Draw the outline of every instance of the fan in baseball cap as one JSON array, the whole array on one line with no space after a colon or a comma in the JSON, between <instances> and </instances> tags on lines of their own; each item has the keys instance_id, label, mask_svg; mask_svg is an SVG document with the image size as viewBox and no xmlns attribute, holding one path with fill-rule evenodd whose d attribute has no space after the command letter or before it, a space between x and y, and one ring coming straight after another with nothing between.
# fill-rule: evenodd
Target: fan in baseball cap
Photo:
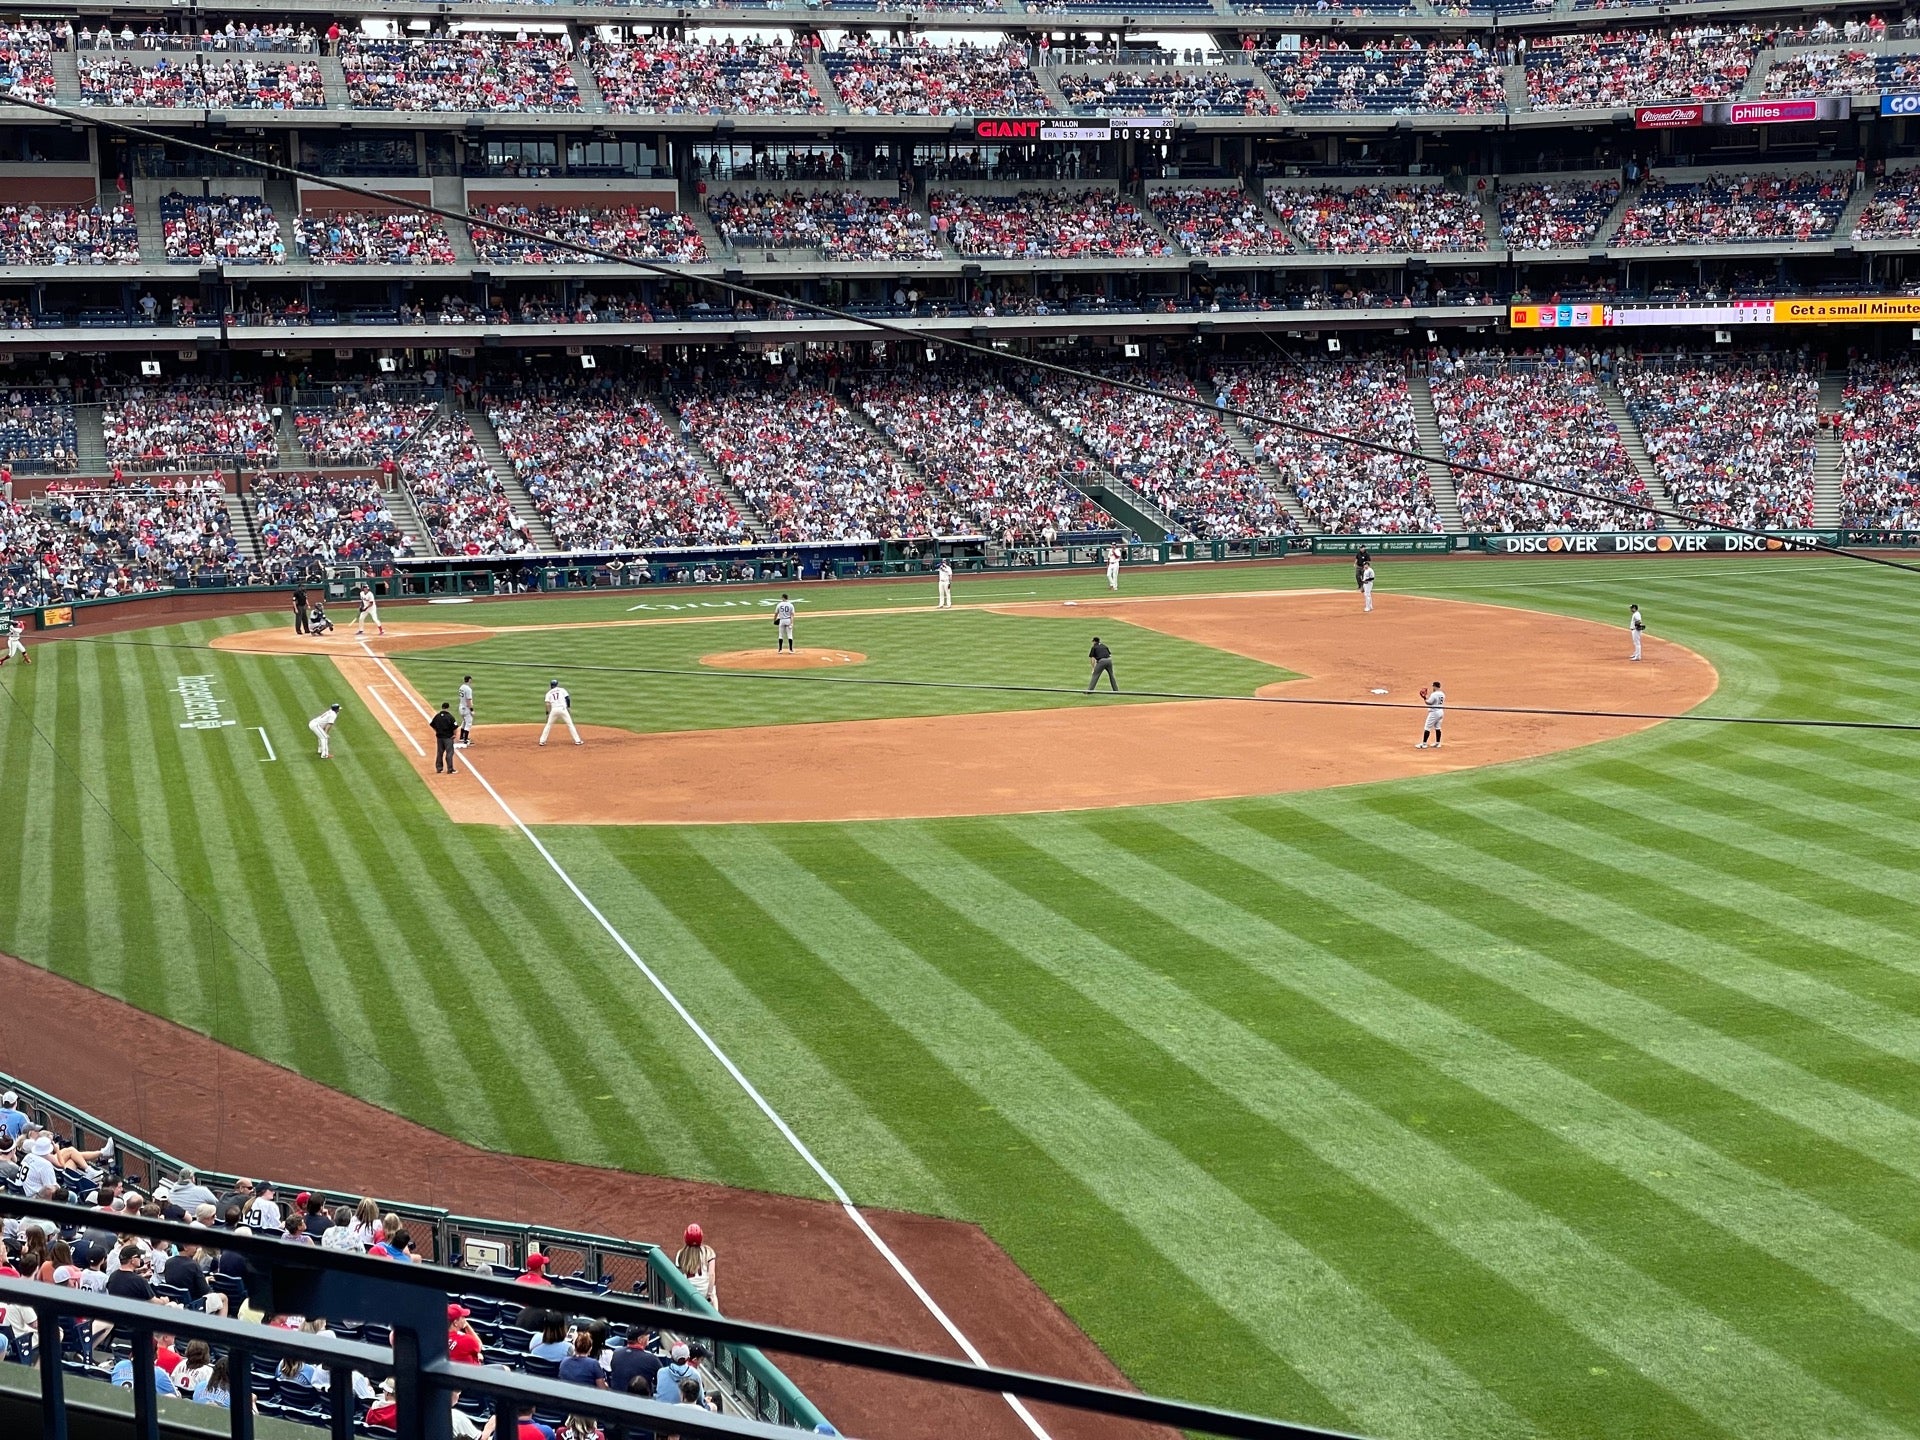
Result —
<instances>
[{"instance_id":1,"label":"fan in baseball cap","mask_svg":"<svg viewBox=\"0 0 1920 1440\"><path fill-rule=\"evenodd\" d=\"M684 1244L688 1246L700 1246L704 1240L703 1228L699 1224L695 1223L687 1226L684 1233Z\"/></svg>"}]
</instances>

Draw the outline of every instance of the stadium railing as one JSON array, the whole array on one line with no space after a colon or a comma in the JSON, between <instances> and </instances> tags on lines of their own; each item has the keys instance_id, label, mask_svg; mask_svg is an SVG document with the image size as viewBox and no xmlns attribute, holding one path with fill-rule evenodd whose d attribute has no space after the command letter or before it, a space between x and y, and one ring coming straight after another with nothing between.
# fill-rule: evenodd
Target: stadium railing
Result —
<instances>
[{"instance_id":1,"label":"stadium railing","mask_svg":"<svg viewBox=\"0 0 1920 1440\"><path fill-rule=\"evenodd\" d=\"M537 1250L556 1262L556 1283L571 1296L579 1292L566 1281L571 1273L608 1284L608 1292L639 1294L694 1318L719 1313L695 1291L661 1247L641 1242L506 1221L460 1216L436 1207L383 1199L383 1209L399 1215L426 1257L441 1264L498 1267L518 1272L527 1256ZM222 1194L240 1177L192 1165L22 1080L0 1073L0 1085L19 1094L23 1108L38 1124L55 1120L88 1150L110 1138L114 1143L118 1174L149 1194L161 1180L173 1180L187 1169ZM723 1384L757 1418L780 1426L812 1429L823 1417L796 1385L757 1349L724 1343L714 1345L710 1363ZM314 1186L306 1187L334 1204L352 1204L357 1198Z\"/></svg>"},{"instance_id":2,"label":"stadium railing","mask_svg":"<svg viewBox=\"0 0 1920 1440\"><path fill-rule=\"evenodd\" d=\"M68 1440L66 1322L82 1316L107 1321L132 1339L132 1428L87 1431L156 1440L161 1431L153 1378L154 1332L203 1341L227 1354L232 1385L226 1432L237 1440L252 1440L254 1357L293 1357L327 1368L331 1384L329 1434L337 1440L363 1432L352 1421L351 1374L392 1376L397 1407L395 1434L405 1440L451 1440L451 1396L483 1396L495 1406L584 1414L610 1426L690 1437L750 1437L754 1440L786 1440L794 1431L755 1419L657 1402L484 1365L456 1364L446 1354L446 1306L464 1295L524 1305L529 1291L520 1283L426 1264L409 1265L230 1231L219 1236L218 1248L243 1257L250 1305L265 1312L355 1320L372 1315L387 1334L385 1344L292 1331L22 1279L0 1278L0 1300L33 1312L38 1322L39 1426L43 1440ZM1248 1440L1337 1440L1336 1432L1147 1395L669 1307L631 1297L568 1292L569 1311L619 1327L669 1327L727 1342L1097 1414ZM69 1204L0 1195L0 1215L76 1225L92 1213ZM200 1244L207 1230L135 1215L115 1220L117 1231L157 1241Z\"/></svg>"}]
</instances>

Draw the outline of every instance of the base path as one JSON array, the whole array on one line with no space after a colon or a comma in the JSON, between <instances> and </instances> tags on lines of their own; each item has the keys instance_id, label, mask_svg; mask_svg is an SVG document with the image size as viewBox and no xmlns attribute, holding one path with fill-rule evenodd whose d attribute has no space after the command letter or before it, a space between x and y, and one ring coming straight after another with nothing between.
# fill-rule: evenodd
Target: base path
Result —
<instances>
[{"instance_id":1,"label":"base path","mask_svg":"<svg viewBox=\"0 0 1920 1440\"><path fill-rule=\"evenodd\" d=\"M672 1244L688 1221L699 1220L724 1259L721 1299L729 1315L961 1358L943 1332L837 1205L751 1191L515 1157L477 1149L8 956L0 955L0 979L13 1013L33 1016L32 1026L0 1027L0 1069L203 1169L450 1209L455 1213ZM1127 1383L1105 1355L975 1226L924 1216L869 1209L869 1220L991 1362L1116 1387ZM1032 1440L1001 1398L776 1356L776 1361L844 1433L942 1440L958 1434L988 1440ZM1178 1440L1172 1431L1034 1407L1055 1440Z\"/></svg>"}]
</instances>

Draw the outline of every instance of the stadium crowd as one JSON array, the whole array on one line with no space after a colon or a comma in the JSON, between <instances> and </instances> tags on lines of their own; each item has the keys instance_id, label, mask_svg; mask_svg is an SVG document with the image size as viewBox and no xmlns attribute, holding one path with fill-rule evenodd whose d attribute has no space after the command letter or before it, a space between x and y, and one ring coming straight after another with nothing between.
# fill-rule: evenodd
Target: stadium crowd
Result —
<instances>
[{"instance_id":1,"label":"stadium crowd","mask_svg":"<svg viewBox=\"0 0 1920 1440\"><path fill-rule=\"evenodd\" d=\"M1852 234L1855 239L1880 239L1912 236L1920 233L1920 167L1910 167L1889 174L1879 182L1863 210L1859 212Z\"/></svg>"},{"instance_id":2,"label":"stadium crowd","mask_svg":"<svg viewBox=\"0 0 1920 1440\"><path fill-rule=\"evenodd\" d=\"M297 220L299 246L308 262L320 264L442 265L454 263L456 256L452 240L440 219L427 212L361 210L303 213Z\"/></svg>"},{"instance_id":3,"label":"stadium crowd","mask_svg":"<svg viewBox=\"0 0 1920 1440\"><path fill-rule=\"evenodd\" d=\"M580 91L572 71L573 42L564 36L468 33L413 40L343 39L338 50L350 101L357 108L420 112L520 113L577 112L581 107Z\"/></svg>"},{"instance_id":4,"label":"stadium crowd","mask_svg":"<svg viewBox=\"0 0 1920 1440\"><path fill-rule=\"evenodd\" d=\"M709 200L709 214L724 241L734 249L816 248L835 260L942 259L943 251L925 216L896 197L837 190L726 192Z\"/></svg>"},{"instance_id":5,"label":"stadium crowd","mask_svg":"<svg viewBox=\"0 0 1920 1440\"><path fill-rule=\"evenodd\" d=\"M471 210L475 216L538 231L596 249L651 259L696 263L708 259L705 240L692 217L680 212L652 207L587 208L543 205L494 206L476 203ZM594 263L591 257L475 224L469 231L477 259L488 262L514 264L565 264Z\"/></svg>"},{"instance_id":6,"label":"stadium crowd","mask_svg":"<svg viewBox=\"0 0 1920 1440\"><path fill-rule=\"evenodd\" d=\"M677 431L652 403L629 391L610 385L546 390L528 386L488 399L486 408L504 452L562 548L593 551L741 543L751 534L729 497L703 473Z\"/></svg>"},{"instance_id":7,"label":"stadium crowd","mask_svg":"<svg viewBox=\"0 0 1920 1440\"><path fill-rule=\"evenodd\" d=\"M1025 48L1015 42L1001 46L915 44L898 46L855 42L822 57L841 100L855 115L1036 114L1055 109L1031 72Z\"/></svg>"},{"instance_id":8,"label":"stadium crowd","mask_svg":"<svg viewBox=\"0 0 1920 1440\"><path fill-rule=\"evenodd\" d=\"M1650 178L1631 202L1610 244L1625 247L1683 244L1718 244L1808 240L1828 234L1837 223L1851 193L1851 175L1836 171L1778 175L1719 176L1695 181L1664 181Z\"/></svg>"},{"instance_id":9,"label":"stadium crowd","mask_svg":"<svg viewBox=\"0 0 1920 1440\"><path fill-rule=\"evenodd\" d=\"M1073 192L1023 191L1011 196L978 195L955 192L935 192L928 201L935 225L961 255L995 258L1117 258L1159 256L1169 253L1168 245L1133 199L1108 189L1087 189Z\"/></svg>"},{"instance_id":10,"label":"stadium crowd","mask_svg":"<svg viewBox=\"0 0 1920 1440\"><path fill-rule=\"evenodd\" d=\"M1704 25L1670 31L1628 31L1539 37L1526 48L1525 69L1530 102L1534 110L1604 109L1685 101L1698 102L1728 99L1739 95L1766 36L1750 29Z\"/></svg>"},{"instance_id":11,"label":"stadium crowd","mask_svg":"<svg viewBox=\"0 0 1920 1440\"><path fill-rule=\"evenodd\" d=\"M257 570L239 556L226 494L218 478L182 476L162 484L52 493L45 501L47 527L38 531L40 541L49 547L37 557L38 578L54 595L92 598L207 583L258 583Z\"/></svg>"},{"instance_id":12,"label":"stadium crowd","mask_svg":"<svg viewBox=\"0 0 1920 1440\"><path fill-rule=\"evenodd\" d=\"M296 61L268 62L245 59L171 61L164 55L151 64L136 63L116 55L90 55L79 58L80 97L83 104L161 108L266 109L279 110L320 108L326 105L322 75L317 63Z\"/></svg>"},{"instance_id":13,"label":"stadium crowd","mask_svg":"<svg viewBox=\"0 0 1920 1440\"><path fill-rule=\"evenodd\" d=\"M1462 471L1454 474L1460 509L1469 529L1503 532L1578 530L1625 530L1651 528L1652 519L1608 497L1638 502L1647 488L1634 471L1600 393L1586 353L1569 350L1522 358L1497 353L1436 355L1429 372L1434 407L1448 458L1590 493L1570 494Z\"/></svg>"},{"instance_id":14,"label":"stadium crowd","mask_svg":"<svg viewBox=\"0 0 1920 1440\"><path fill-rule=\"evenodd\" d=\"M1920 452L1916 452L1915 437L1920 434L1920 366L1909 360L1894 362L1855 362L1848 375L1839 420L1844 458L1842 485L1841 524L1846 527L1920 529Z\"/></svg>"},{"instance_id":15,"label":"stadium crowd","mask_svg":"<svg viewBox=\"0 0 1920 1440\"><path fill-rule=\"evenodd\" d=\"M379 386L363 390L344 388L337 390L329 407L302 407L294 414L295 439L315 464L361 466L380 465L396 458L417 435L435 422L444 413L437 399L399 399L388 396Z\"/></svg>"},{"instance_id":16,"label":"stadium crowd","mask_svg":"<svg viewBox=\"0 0 1920 1440\"><path fill-rule=\"evenodd\" d=\"M1500 57L1475 41L1464 47L1430 46L1408 37L1389 41L1371 39L1355 44L1337 40L1305 44L1297 50L1263 50L1255 56L1286 104L1297 113L1490 113L1506 108L1505 80Z\"/></svg>"},{"instance_id":17,"label":"stadium crowd","mask_svg":"<svg viewBox=\"0 0 1920 1440\"><path fill-rule=\"evenodd\" d=\"M1191 255L1220 256L1286 254L1296 250L1292 238L1279 228L1257 197L1237 188L1194 186L1150 189L1148 196L1151 212L1182 250Z\"/></svg>"},{"instance_id":18,"label":"stadium crowd","mask_svg":"<svg viewBox=\"0 0 1920 1440\"><path fill-rule=\"evenodd\" d=\"M698 392L677 398L676 405L687 430L709 454L728 481L766 521L767 538L774 541L867 540L952 533L959 527L951 495L914 473L870 428L853 417L835 394L790 363L772 378L742 364L707 373Z\"/></svg>"},{"instance_id":19,"label":"stadium crowd","mask_svg":"<svg viewBox=\"0 0 1920 1440\"><path fill-rule=\"evenodd\" d=\"M1066 436L1005 389L984 379L923 371L911 376L875 377L857 385L853 399L933 482L947 489L959 514L958 527L1011 542L1031 543L1048 535L1109 529L1112 521L1074 485L1077 480L1098 478L1095 465Z\"/></svg>"},{"instance_id":20,"label":"stadium crowd","mask_svg":"<svg viewBox=\"0 0 1920 1440\"><path fill-rule=\"evenodd\" d=\"M224 263L281 265L287 259L277 216L263 197L243 195L190 196L174 191L160 197L159 210L165 254L169 260L191 260L216 259Z\"/></svg>"},{"instance_id":21,"label":"stadium crowd","mask_svg":"<svg viewBox=\"0 0 1920 1440\"><path fill-rule=\"evenodd\" d=\"M1619 385L1661 481L1678 508L1717 524L1753 528L1797 528L1812 524L1817 380L1810 372L1749 363L1649 363L1629 364L1619 371Z\"/></svg>"},{"instance_id":22,"label":"stadium crowd","mask_svg":"<svg viewBox=\"0 0 1920 1440\"><path fill-rule=\"evenodd\" d=\"M137 217L131 205L119 204L81 208L45 208L37 204L20 205L0 203L0 264L16 266L129 265L140 261Z\"/></svg>"},{"instance_id":23,"label":"stadium crowd","mask_svg":"<svg viewBox=\"0 0 1920 1440\"><path fill-rule=\"evenodd\" d=\"M77 422L72 402L56 394L11 389L0 409L0 463L10 467L61 472L73 469L77 444Z\"/></svg>"},{"instance_id":24,"label":"stadium crowd","mask_svg":"<svg viewBox=\"0 0 1920 1440\"><path fill-rule=\"evenodd\" d=\"M1516 250L1556 249L1589 245L1622 193L1618 179L1546 181L1504 186L1498 191L1502 244Z\"/></svg>"},{"instance_id":25,"label":"stadium crowd","mask_svg":"<svg viewBox=\"0 0 1920 1440\"><path fill-rule=\"evenodd\" d=\"M1347 189L1269 186L1265 198L1306 250L1339 254L1362 254L1388 252L1447 253L1487 249L1486 223L1480 204L1475 198L1433 185L1376 186L1362 185Z\"/></svg>"},{"instance_id":26,"label":"stadium crowd","mask_svg":"<svg viewBox=\"0 0 1920 1440\"><path fill-rule=\"evenodd\" d=\"M1875 58L1864 50L1847 50L1803 52L1776 58L1764 79L1765 93L1771 96L1823 96L1849 94L1878 88Z\"/></svg>"},{"instance_id":27,"label":"stadium crowd","mask_svg":"<svg viewBox=\"0 0 1920 1440\"><path fill-rule=\"evenodd\" d=\"M369 563L410 557L414 550L394 518L379 477L272 472L250 478L249 495L265 558L270 564L313 560Z\"/></svg>"},{"instance_id":28,"label":"stadium crowd","mask_svg":"<svg viewBox=\"0 0 1920 1440\"><path fill-rule=\"evenodd\" d=\"M1168 115L1177 116L1226 115L1271 115L1280 109L1251 76L1222 67L1193 70L1120 67L1102 67L1096 70L1061 73L1058 81L1061 93L1081 113L1114 116Z\"/></svg>"},{"instance_id":29,"label":"stadium crowd","mask_svg":"<svg viewBox=\"0 0 1920 1440\"><path fill-rule=\"evenodd\" d=\"M1230 539L1282 533L1296 528L1293 519L1250 460L1240 452L1217 413L1084 380L1046 374L1036 380L1029 395L1033 404L1099 458L1113 475L1143 495L1202 539ZM1121 377L1173 393L1198 398L1198 391L1189 378L1172 367L1158 366L1119 371Z\"/></svg>"},{"instance_id":30,"label":"stadium crowd","mask_svg":"<svg viewBox=\"0 0 1920 1440\"><path fill-rule=\"evenodd\" d=\"M525 521L515 513L503 485L481 453L469 423L456 415L436 418L413 432L397 458L398 474L412 494L437 550L447 556L489 557L530 553L537 547Z\"/></svg>"},{"instance_id":31,"label":"stadium crowd","mask_svg":"<svg viewBox=\"0 0 1920 1440\"><path fill-rule=\"evenodd\" d=\"M591 64L595 81L610 109L615 113L770 114L824 114L825 103L806 72L808 53L806 46L756 40L704 44L648 35L592 47Z\"/></svg>"},{"instance_id":32,"label":"stadium crowd","mask_svg":"<svg viewBox=\"0 0 1920 1440\"><path fill-rule=\"evenodd\" d=\"M184 386L162 389L133 387L103 405L102 421L107 459L115 466L152 470L203 470L211 462L224 464L251 463L277 452L277 432L274 417L258 390L240 387Z\"/></svg>"},{"instance_id":33,"label":"stadium crowd","mask_svg":"<svg viewBox=\"0 0 1920 1440\"><path fill-rule=\"evenodd\" d=\"M1241 420L1260 452L1295 491L1307 516L1328 531L1356 533L1413 533L1439 530L1438 517L1425 469L1420 462ZM1236 408L1310 421L1317 428L1354 433L1392 445L1417 449L1418 435L1403 362L1371 359L1345 363L1243 365L1215 372L1213 379L1221 398Z\"/></svg>"},{"instance_id":34,"label":"stadium crowd","mask_svg":"<svg viewBox=\"0 0 1920 1440\"><path fill-rule=\"evenodd\" d=\"M0 88L30 100L53 102L56 98L57 83L51 56L54 37L42 21L34 20L0 25Z\"/></svg>"}]
</instances>

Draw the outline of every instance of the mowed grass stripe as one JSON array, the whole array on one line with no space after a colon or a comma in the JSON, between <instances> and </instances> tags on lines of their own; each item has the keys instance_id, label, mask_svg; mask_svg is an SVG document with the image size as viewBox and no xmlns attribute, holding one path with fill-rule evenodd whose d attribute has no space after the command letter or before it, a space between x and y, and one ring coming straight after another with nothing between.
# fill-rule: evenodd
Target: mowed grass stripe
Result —
<instances>
[{"instance_id":1,"label":"mowed grass stripe","mask_svg":"<svg viewBox=\"0 0 1920 1440\"><path fill-rule=\"evenodd\" d=\"M897 830L858 836L877 875L867 912L876 923L938 933L943 942L923 952L962 982L974 974L1002 1013L1020 1013L1028 1030L1075 1049L1080 1072L1128 1096L1130 1108L1362 1290L1545 1431L1563 1435L1722 1434L1721 1428L1648 1377L1621 1366L1605 1340L1577 1328L1515 1276L1509 1252L1522 1235L1535 1237L1535 1252L1589 1249L1581 1238L1509 1197L1506 1214L1486 1181L1409 1128L1330 1081L1282 1048L1287 1032L1326 1021L1309 1003L1259 983L1235 958L1194 945L1170 951L1153 940L1122 950L1095 928L1132 940L1131 915L1096 884L1031 897L977 866L953 840ZM1533 1367L1516 1376L1510 1361L1517 1347L1533 1356ZM1636 1276L1619 1287L1639 1296L1659 1288ZM1113 1046L1116 1024L1140 1037L1136 1044ZM1032 855L1010 846L1006 863L1019 870ZM923 894L939 913L919 915L915 902ZM1115 1084L1120 1071L1134 1072L1137 1084ZM1148 1354L1147 1373L1168 1360Z\"/></svg>"},{"instance_id":2,"label":"mowed grass stripe","mask_svg":"<svg viewBox=\"0 0 1920 1440\"><path fill-rule=\"evenodd\" d=\"M1590 848L1549 850L1536 838L1487 822L1476 808L1441 806L1415 795L1381 793L1366 800L1368 833L1381 841L1381 854L1422 855L1427 864L1402 863L1391 878L1395 888L1415 899L1415 879L1425 873L1446 876L1453 887L1469 886L1493 907L1501 896L1528 895L1530 909L1564 938L1584 932L1593 943L1561 947L1561 963L1538 968L1537 986L1572 969L1592 981L1568 990L1605 1003L1582 1012L1582 1018L1640 1049L1680 1065L1863 1156L1879 1155L1906 1176L1920 1178L1920 1120L1883 1099L1828 1080L1761 1043L1784 1026L1810 1031L1818 1022L1768 998L1757 1002L1743 991L1763 985L1773 993L1786 972L1735 974L1729 964L1724 979L1701 957L1715 954L1713 912L1723 925L1747 919L1721 907L1701 907L1703 930L1659 926L1630 902L1652 884L1636 872L1602 861ZM1838 1033L1825 1026L1800 1038L1808 1046L1843 1044ZM1561 879L1577 866L1568 857L1575 854L1583 884L1570 888ZM1658 967L1620 962L1635 956Z\"/></svg>"},{"instance_id":3,"label":"mowed grass stripe","mask_svg":"<svg viewBox=\"0 0 1920 1440\"><path fill-rule=\"evenodd\" d=\"M1920 1308L1911 1285L1920 1257L1591 1084L1592 1061L1591 1032L1568 1031L1568 1020L1447 965L1445 955L1458 944L1453 917L1415 912L1396 925L1399 909L1359 876L1344 881L1303 865L1277 883L1281 870L1245 844L1209 845L1204 834L1117 822L1099 826L1101 837L1133 859L1103 851L1100 862L1116 882L1155 896L1199 938L1235 955L1269 982L1300 993L1358 1031L1337 1044L1316 1039L1325 1072L1393 1113L1433 1115L1453 1083L1491 1101L1538 1132L1514 1137L1510 1119L1473 1112L1472 1097L1456 1093L1448 1103L1465 1117L1444 1132L1470 1162L1498 1175L1521 1153L1580 1177L1579 1191L1526 1174L1510 1182L1545 1208L1590 1229L1580 1191L1604 1198L1603 1214L1632 1218L1645 1235L1630 1238L1629 1256L1657 1247L1641 1267L1671 1283L1667 1245L1725 1258L1739 1241L1759 1253L1753 1260L1789 1263L1877 1315L1920 1333ZM1427 1066L1394 1089L1377 1090L1402 1062L1400 1052ZM1312 1028L1295 1023L1282 1036L1314 1036ZM1615 1175L1583 1170L1586 1156ZM1712 1097L1682 1094L1697 1110ZM1606 1217L1597 1229L1610 1233L1621 1221ZM1392 1049L1368 1051L1369 1038Z\"/></svg>"},{"instance_id":4,"label":"mowed grass stripe","mask_svg":"<svg viewBox=\"0 0 1920 1440\"><path fill-rule=\"evenodd\" d=\"M987 1103L1033 1147L1064 1165L1104 1205L1247 1324L1263 1345L1369 1431L1403 1434L1414 1423L1456 1425L1471 1421L1482 1435L1522 1435L1532 1427L1430 1345L1170 1144L1135 1122L1114 1098L1081 1082L1063 1063L838 897L831 886L781 853L757 830L718 837L694 831L687 842L764 898L767 920L864 997L886 997L891 1020L945 1074ZM1266 1255L1271 1270L1256 1276L1236 1262L1249 1252Z\"/></svg>"},{"instance_id":5,"label":"mowed grass stripe","mask_svg":"<svg viewBox=\"0 0 1920 1440\"><path fill-rule=\"evenodd\" d=\"M690 848L684 831L654 837L649 872L662 901L695 930L721 961L746 977L773 979L758 991L785 1024L809 1035L820 1053L837 1055L856 1114L870 1105L889 1108L905 1139L950 1184L969 1214L995 1217L1005 1229L1005 1200L1011 1190L1035 1202L1030 1208L1073 1253L1102 1255L1100 1270L1113 1267L1129 1276L1125 1287L1103 1283L1108 1303L1124 1312L1127 1330L1138 1337L1193 1318L1238 1354L1260 1353L1260 1337L1218 1303L1208 1280L1197 1280L1161 1254L1161 1247L1103 1207L1076 1171L1027 1135L901 1031L891 1017L775 925L744 886L764 896L756 877L721 872ZM1272 1359L1259 1371L1264 1386L1284 1389L1287 1413L1322 1424L1350 1424L1349 1417ZM833 1167L843 1136L830 1126L815 1133L824 1161ZM754 1055L732 1050L750 1065ZM789 1099L804 1103L804 1088ZM1011 1187L1012 1176L1029 1183Z\"/></svg>"},{"instance_id":6,"label":"mowed grass stripe","mask_svg":"<svg viewBox=\"0 0 1920 1440\"><path fill-rule=\"evenodd\" d=\"M1783 1270L1769 1256L1740 1254L1728 1237L1686 1215L1667 1208L1662 1241L1636 1250L1592 1223L1592 1208L1664 1209L1643 1192L1570 1150L1561 1151L1556 1184L1540 1184L1540 1164L1561 1148L1549 1132L1534 1136L1535 1164L1520 1170L1499 1161L1515 1138L1503 1134L1497 1146L1452 1137L1499 1135L1513 1125L1475 1094L1455 1092L1443 1077L1372 1032L1343 1036L1338 1083L1366 1087L1394 1114L1438 1110L1429 1143L1459 1153L1459 1167L1423 1164L1411 1134L1394 1146L1392 1123L1376 1128L1378 1149L1345 1152L1342 1165L1421 1214L1444 1238L1701 1410L1747 1433L1800 1395L1812 1404L1793 1424L1819 1427L1845 1412L1843 1393L1792 1373L1797 1363L1850 1390L1880 1374L1828 1328L1770 1323L1758 1344L1745 1329L1755 1318L1687 1269L1670 1267L1671 1253L1716 1253L1716 1268L1752 1271L1869 1342L1884 1329L1876 1316L1852 1311L1842 1296ZM1219 1001L1246 1015L1266 998L1266 988L1235 975L1230 949L1207 944L1238 935L1239 916L1216 916L1212 898L1156 887L1151 865L1097 843L1079 843L1065 825L1050 829L1043 845L990 847L989 866L999 878L1083 928L1098 924L1117 946L1143 956L1178 955L1180 971L1225 972L1211 986ZM1649 1277L1675 1275L1692 1305ZM1345 1132L1329 1145L1353 1145L1358 1127L1349 1116ZM1528 1187L1526 1197L1503 1190L1508 1177ZM1788 1360L1766 1348L1776 1340L1792 1346ZM1279 1021L1261 1031L1282 1036L1291 1028ZM1902 1392L1890 1388L1880 1403L1892 1404ZM1920 1331L1920 1308L1908 1313ZM1221 1039L1202 1027L1208 1044Z\"/></svg>"},{"instance_id":7,"label":"mowed grass stripe","mask_svg":"<svg viewBox=\"0 0 1920 1440\"><path fill-rule=\"evenodd\" d=\"M1578 770L1579 804L1541 809L1537 788L1493 785L1480 792L1486 801L1461 808L1561 849L1561 837L1590 844L1596 836L1623 845L1617 867L1647 874L1647 887L1635 897L1642 914L1665 913L1660 923L1705 930L1714 937L1714 971L1726 976L1755 962L1806 974L1806 987L1792 1008L1813 1016L1830 1006L1867 1001L1850 1020L1824 1020L1849 1034L1848 1024L1881 1033L1874 1045L1920 1059L1920 1040L1903 1031L1912 1015L1882 1006L1889 985L1901 993L1903 1011L1920 1002L1920 990L1878 958L1910 941L1912 908L1920 895L1920 856L1894 843L1877 859L1833 851L1812 834L1805 793L1796 809L1767 805L1750 796L1738 807L1713 808L1724 783L1690 782L1639 763L1620 762Z\"/></svg>"}]
</instances>

